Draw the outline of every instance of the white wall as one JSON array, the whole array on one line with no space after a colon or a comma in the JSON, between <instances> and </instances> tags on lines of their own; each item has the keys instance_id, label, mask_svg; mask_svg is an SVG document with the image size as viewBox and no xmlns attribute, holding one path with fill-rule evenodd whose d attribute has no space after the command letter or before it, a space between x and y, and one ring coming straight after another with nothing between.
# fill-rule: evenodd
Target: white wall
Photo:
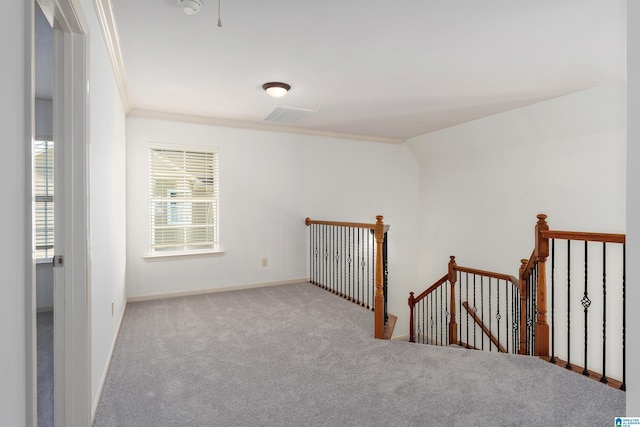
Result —
<instances>
[{"instance_id":1,"label":"white wall","mask_svg":"<svg viewBox=\"0 0 640 427\"><path fill-rule=\"evenodd\" d=\"M43 138L53 138L53 104L52 100L42 99L35 99L35 128L36 136Z\"/></svg>"},{"instance_id":2,"label":"white wall","mask_svg":"<svg viewBox=\"0 0 640 427\"><path fill-rule=\"evenodd\" d=\"M406 334L408 330L406 301L409 285L415 281L417 237L413 225L417 220L418 171L416 163L406 146L246 130L137 118L127 118L127 294L131 297L243 286L308 278L307 244L308 230L304 223L305 218L367 222L375 222L375 215L382 214L391 226L389 235L390 271L390 286L397 289L390 298L390 312L401 316L395 332ZM219 147L221 208L220 231L222 245L226 251L224 255L164 260L144 260L149 251L148 150L150 142L173 143ZM262 258L268 258L268 267L261 267Z\"/></svg>"},{"instance_id":3,"label":"white wall","mask_svg":"<svg viewBox=\"0 0 640 427\"><path fill-rule=\"evenodd\" d=\"M640 417L640 367L637 362L640 351L640 312L635 308L640 300L640 271L635 267L635 261L640 259L640 186L640 152L640 99L640 0L629 0L627 6L628 30L627 41L628 45L627 70L628 87L627 92L628 111L627 174L627 257L628 261L627 276L627 390L626 398L627 416Z\"/></svg>"},{"instance_id":4,"label":"white wall","mask_svg":"<svg viewBox=\"0 0 640 427\"><path fill-rule=\"evenodd\" d=\"M537 213L547 213L550 227L556 229L624 233L625 229L626 88L624 82L596 88L485 118L411 139L407 143L420 163L421 210L422 214L421 276L432 281L445 273L449 255L456 255L459 265L502 272L517 276L520 259L529 257L533 248L534 227Z\"/></svg>"},{"instance_id":5,"label":"white wall","mask_svg":"<svg viewBox=\"0 0 640 427\"><path fill-rule=\"evenodd\" d=\"M26 426L27 401L26 390L27 375L26 356L26 316L31 314L33 307L26 299L26 288L31 277L29 273L31 261L27 231L29 227L28 220L28 158L29 146L28 123L30 119L28 113L30 102L25 89L29 72L27 59L30 51L27 42L27 13L33 13L33 6L22 0L3 0L0 16L0 39L2 43L2 77L0 81L0 128L2 135L0 146L0 180L11 185L5 186L4 200L12 207L0 209L0 222L11 225L3 230L3 243L0 247L0 265L3 273L0 288L0 375L0 425L13 426Z\"/></svg>"},{"instance_id":6,"label":"white wall","mask_svg":"<svg viewBox=\"0 0 640 427\"><path fill-rule=\"evenodd\" d=\"M81 6L89 25L90 93L90 164L89 168L90 204L90 279L91 311L91 346L92 400L95 409L98 392L108 367L109 359L125 303L126 223L125 151L125 114L100 28L96 16L92 0L81 0ZM112 301L114 305L114 312L112 316Z\"/></svg>"}]
</instances>

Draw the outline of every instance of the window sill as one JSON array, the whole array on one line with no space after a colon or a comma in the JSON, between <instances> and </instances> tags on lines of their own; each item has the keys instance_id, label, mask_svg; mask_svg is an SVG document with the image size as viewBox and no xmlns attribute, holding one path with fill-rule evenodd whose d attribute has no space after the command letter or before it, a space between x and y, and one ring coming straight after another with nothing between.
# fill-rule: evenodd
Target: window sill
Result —
<instances>
[{"instance_id":1,"label":"window sill","mask_svg":"<svg viewBox=\"0 0 640 427\"><path fill-rule=\"evenodd\" d=\"M52 258L37 258L35 261L36 265L51 264L52 264Z\"/></svg>"},{"instance_id":2,"label":"window sill","mask_svg":"<svg viewBox=\"0 0 640 427\"><path fill-rule=\"evenodd\" d=\"M211 249L195 251L171 252L146 254L143 258L149 261L156 261L169 259L190 258L195 258L213 256L220 256L224 254L225 250L221 248L217 248L215 249Z\"/></svg>"}]
</instances>

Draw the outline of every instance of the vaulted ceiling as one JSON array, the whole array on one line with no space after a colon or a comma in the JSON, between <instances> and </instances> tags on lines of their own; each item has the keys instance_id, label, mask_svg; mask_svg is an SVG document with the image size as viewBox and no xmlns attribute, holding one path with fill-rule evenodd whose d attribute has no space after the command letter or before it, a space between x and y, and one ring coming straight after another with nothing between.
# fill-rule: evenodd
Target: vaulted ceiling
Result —
<instances>
[{"instance_id":1,"label":"vaulted ceiling","mask_svg":"<svg viewBox=\"0 0 640 427\"><path fill-rule=\"evenodd\" d=\"M218 0L206 0L199 15L185 15L176 0L111 0L119 38L127 93L134 114L165 114L200 117L238 126L247 125L370 137L380 140L397 141L561 95L625 79L626 53L625 0L400 0L335 0L313 1L289 0L221 0L222 27L218 27ZM316 110L293 123L274 124L260 119L274 105ZM261 88L263 82L282 81L293 86L284 98L270 98Z\"/></svg>"}]
</instances>

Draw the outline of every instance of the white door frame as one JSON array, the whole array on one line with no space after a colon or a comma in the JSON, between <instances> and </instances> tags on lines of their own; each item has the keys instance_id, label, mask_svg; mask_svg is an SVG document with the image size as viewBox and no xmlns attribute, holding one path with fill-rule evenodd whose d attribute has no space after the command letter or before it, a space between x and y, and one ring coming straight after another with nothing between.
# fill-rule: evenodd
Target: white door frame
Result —
<instances>
[{"instance_id":1,"label":"white door frame","mask_svg":"<svg viewBox=\"0 0 640 427\"><path fill-rule=\"evenodd\" d=\"M85 427L91 425L90 308L89 219L88 199L89 185L89 51L88 26L77 0L39 1L45 14L53 18L55 45L54 99L55 187L55 254L63 256L64 264L54 269L54 425L59 426L70 426ZM32 321L35 328L35 317Z\"/></svg>"}]
</instances>

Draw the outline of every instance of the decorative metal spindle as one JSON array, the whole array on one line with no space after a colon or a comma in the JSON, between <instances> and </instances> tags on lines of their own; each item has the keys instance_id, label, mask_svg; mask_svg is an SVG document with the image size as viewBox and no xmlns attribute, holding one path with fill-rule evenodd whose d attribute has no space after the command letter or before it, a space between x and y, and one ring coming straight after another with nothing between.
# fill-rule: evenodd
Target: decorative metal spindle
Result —
<instances>
[{"instance_id":1,"label":"decorative metal spindle","mask_svg":"<svg viewBox=\"0 0 640 427\"><path fill-rule=\"evenodd\" d=\"M534 268L531 277L531 323L531 354L534 355L536 350L535 342L536 322L536 302L537 298L536 285L536 273L537 262Z\"/></svg>"},{"instance_id":2,"label":"decorative metal spindle","mask_svg":"<svg viewBox=\"0 0 640 427\"><path fill-rule=\"evenodd\" d=\"M422 342L424 345L425 339L425 337L424 337L426 334L424 327L424 313L426 310L424 298L422 298L422 301L420 301L422 304L422 311L421 309L422 317Z\"/></svg>"},{"instance_id":3,"label":"decorative metal spindle","mask_svg":"<svg viewBox=\"0 0 640 427\"><path fill-rule=\"evenodd\" d=\"M606 310L607 306L606 297L606 244L607 243L603 242L603 344L602 349L603 353L602 370L602 375L599 382L605 383L609 382L608 381L606 375Z\"/></svg>"},{"instance_id":4,"label":"decorative metal spindle","mask_svg":"<svg viewBox=\"0 0 640 427\"><path fill-rule=\"evenodd\" d=\"M466 335L465 339L468 344L470 344L471 340L469 338L469 319L470 315L469 310L466 310ZM469 277L468 273L469 272L465 273L465 297L467 302L468 302L469 286ZM475 320L474 323L475 325Z\"/></svg>"},{"instance_id":5,"label":"decorative metal spindle","mask_svg":"<svg viewBox=\"0 0 640 427\"><path fill-rule=\"evenodd\" d=\"M555 239L551 239L551 355L550 362L556 364L555 353Z\"/></svg>"},{"instance_id":6,"label":"decorative metal spindle","mask_svg":"<svg viewBox=\"0 0 640 427\"><path fill-rule=\"evenodd\" d=\"M500 290L499 281L497 278L496 282L497 294L496 308L497 312L496 313L497 334L497 338L498 344L500 341L500 321L501 317L500 312ZM499 347L497 349L499 352Z\"/></svg>"},{"instance_id":7,"label":"decorative metal spindle","mask_svg":"<svg viewBox=\"0 0 640 427\"><path fill-rule=\"evenodd\" d=\"M622 305L623 309L622 316L622 359L622 383L620 387L621 390L626 390L626 243L623 243L623 261L622 284Z\"/></svg>"},{"instance_id":8,"label":"decorative metal spindle","mask_svg":"<svg viewBox=\"0 0 640 427\"><path fill-rule=\"evenodd\" d=\"M353 301L353 295L351 285L351 275L352 253L352 248L351 243L352 233L353 227L349 227L347 235L347 286L349 297L349 301Z\"/></svg>"},{"instance_id":9,"label":"decorative metal spindle","mask_svg":"<svg viewBox=\"0 0 640 427\"><path fill-rule=\"evenodd\" d=\"M480 290L481 296L480 294L481 306L481 319L484 319L484 295L483 297L484 291L483 276L480 276ZM484 334L481 334L481 349L484 350Z\"/></svg>"},{"instance_id":10,"label":"decorative metal spindle","mask_svg":"<svg viewBox=\"0 0 640 427\"><path fill-rule=\"evenodd\" d=\"M584 294L581 303L584 308L584 367L582 373L583 375L588 376L589 372L587 368L588 364L588 310L590 306L591 302L588 296L588 243L586 240L584 243Z\"/></svg>"},{"instance_id":11,"label":"decorative metal spindle","mask_svg":"<svg viewBox=\"0 0 640 427\"><path fill-rule=\"evenodd\" d=\"M492 310L491 297L492 299L491 290L491 278L489 278L488 281L489 300L488 302L489 308L488 306L489 312L489 324L488 326L489 334L492 335L492 330L491 326L492 322ZM489 351L492 351L492 344L493 344L491 339L489 339ZM484 319L482 319L483 321L484 323Z\"/></svg>"},{"instance_id":12,"label":"decorative metal spindle","mask_svg":"<svg viewBox=\"0 0 640 427\"><path fill-rule=\"evenodd\" d=\"M570 346L571 342L570 335L571 328L570 327L571 324L570 319L570 282L571 274L570 276L571 264L571 257L570 252L571 244L571 240L567 240L567 362L565 366L568 369L573 369L570 360Z\"/></svg>"},{"instance_id":13,"label":"decorative metal spindle","mask_svg":"<svg viewBox=\"0 0 640 427\"><path fill-rule=\"evenodd\" d=\"M443 325L446 320L447 319L444 319L443 292L443 288L441 285L438 289L440 294L440 307L439 311L440 315L440 344L444 343L443 338Z\"/></svg>"},{"instance_id":14,"label":"decorative metal spindle","mask_svg":"<svg viewBox=\"0 0 640 427\"><path fill-rule=\"evenodd\" d=\"M338 279L339 283L340 295L345 298L347 297L344 287L344 282L343 278L344 274L344 252L345 254L344 247L344 227L340 227L339 243L339 247L338 252L339 252L338 273Z\"/></svg>"},{"instance_id":15,"label":"decorative metal spindle","mask_svg":"<svg viewBox=\"0 0 640 427\"><path fill-rule=\"evenodd\" d=\"M369 309L369 294L370 282L369 271L366 264L366 260L368 256L369 246L369 241L368 230L365 230L365 236L363 236L363 254L361 264L365 285L363 289L363 306Z\"/></svg>"},{"instance_id":16,"label":"decorative metal spindle","mask_svg":"<svg viewBox=\"0 0 640 427\"><path fill-rule=\"evenodd\" d=\"M357 296L356 301L357 303L361 303L360 294L361 281L364 280L360 278L360 241L361 229L357 229L356 232L357 240L356 249L357 255L356 259L357 265L354 265L354 267L356 278L355 283Z\"/></svg>"},{"instance_id":17,"label":"decorative metal spindle","mask_svg":"<svg viewBox=\"0 0 640 427\"><path fill-rule=\"evenodd\" d=\"M456 286L458 286L459 290L456 294L456 298L458 299L458 306L459 304L458 313L458 319L459 317L458 326L458 337L459 345L462 345L462 287L462 273L458 271L457 276L457 282ZM469 344L467 339L466 346L469 349Z\"/></svg>"},{"instance_id":18,"label":"decorative metal spindle","mask_svg":"<svg viewBox=\"0 0 640 427\"><path fill-rule=\"evenodd\" d=\"M433 294L431 293L428 295L430 308L429 313L429 341L433 342L434 341L433 324L434 326L433 315L434 311L433 298Z\"/></svg>"},{"instance_id":19,"label":"decorative metal spindle","mask_svg":"<svg viewBox=\"0 0 640 427\"><path fill-rule=\"evenodd\" d=\"M505 316L507 316L505 320L505 334L506 348L506 352L509 353L509 345L508 332L509 320L508 315L509 317L508 308L508 297L507 299L508 293L507 282L505 279L505 283L504 293L505 291L504 299L505 305L504 310Z\"/></svg>"},{"instance_id":20,"label":"decorative metal spindle","mask_svg":"<svg viewBox=\"0 0 640 427\"><path fill-rule=\"evenodd\" d=\"M387 296L388 288L388 245L387 247L388 237L386 232L384 233L383 250L383 284L384 306L384 318L386 323L388 319L388 294Z\"/></svg>"},{"instance_id":21,"label":"decorative metal spindle","mask_svg":"<svg viewBox=\"0 0 640 427\"><path fill-rule=\"evenodd\" d=\"M476 307L477 307L476 302L476 274L474 274L473 277L473 314L475 314L477 310ZM476 333L476 323L479 323L477 322L473 322L473 348L478 348L477 338Z\"/></svg>"}]
</instances>

